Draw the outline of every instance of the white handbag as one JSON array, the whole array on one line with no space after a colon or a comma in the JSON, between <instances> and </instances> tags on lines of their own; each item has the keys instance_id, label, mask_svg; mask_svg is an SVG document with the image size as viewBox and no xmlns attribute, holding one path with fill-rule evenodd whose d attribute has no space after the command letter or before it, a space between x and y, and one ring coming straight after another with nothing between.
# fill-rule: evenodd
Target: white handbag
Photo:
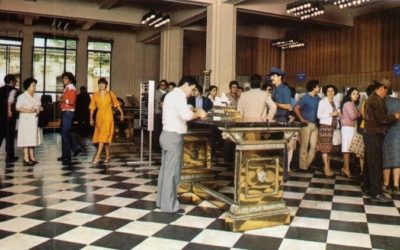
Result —
<instances>
[{"instance_id":1,"label":"white handbag","mask_svg":"<svg viewBox=\"0 0 400 250\"><path fill-rule=\"evenodd\" d=\"M341 145L342 141L341 130L339 129L335 129L333 132L332 144L335 146L340 145Z\"/></svg>"}]
</instances>

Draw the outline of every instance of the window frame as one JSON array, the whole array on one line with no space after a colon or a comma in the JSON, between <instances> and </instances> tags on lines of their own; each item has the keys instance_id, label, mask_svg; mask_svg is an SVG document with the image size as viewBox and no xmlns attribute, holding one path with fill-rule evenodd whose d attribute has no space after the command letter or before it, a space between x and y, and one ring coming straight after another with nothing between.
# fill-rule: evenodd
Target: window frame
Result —
<instances>
[{"instance_id":1,"label":"window frame","mask_svg":"<svg viewBox=\"0 0 400 250\"><path fill-rule=\"evenodd\" d=\"M75 51L75 72L71 72L76 78L77 64L78 42L79 42L78 38L74 37L62 36L54 36L39 34L34 34L33 38L32 55L32 71L31 75L34 75L34 60L33 60L35 53L35 49L38 48L42 48L44 49L43 62L44 69L46 69L47 51L47 49L63 50L64 61L63 66L63 72L67 71L66 70L67 60L66 61L67 55L67 51ZM44 70L43 81L43 90L39 90L35 91L44 95L48 94L52 94L56 95L62 93L61 91L56 91L58 90L52 91L46 90L46 70ZM57 40L64 40L65 44L63 48L47 46L47 41L48 39ZM35 40L36 38L40 38L45 39L44 46L42 47L35 46ZM76 44L75 49L68 49L67 46L67 42L68 40L72 40L76 42Z\"/></svg>"},{"instance_id":2,"label":"window frame","mask_svg":"<svg viewBox=\"0 0 400 250\"><path fill-rule=\"evenodd\" d=\"M87 41L87 48L86 46L87 54L87 71L86 82L87 80L86 86L87 90L89 90L88 74L89 74L88 70L89 66L89 56L90 52L99 53L106 53L110 54L110 71L109 80L108 89L111 90L112 84L111 80L112 78L112 58L114 45L114 41L110 39L110 40L94 38L89 38ZM104 43L110 43L111 47L110 51L98 50L93 49L89 49L89 43L94 43L92 42L97 43L95 42ZM96 91L90 92L88 91L89 95L90 94L92 94Z\"/></svg>"},{"instance_id":3,"label":"window frame","mask_svg":"<svg viewBox=\"0 0 400 250\"><path fill-rule=\"evenodd\" d=\"M10 60L9 56L10 46L17 47L19 47L20 54L19 63L19 69L20 69L18 74L15 74L16 78L19 79L17 85L20 89L21 87L21 79L22 61L22 53L23 39L21 38L12 37L4 36L0 36L0 40L4 40L17 41L21 43L20 45L17 45L3 44L0 42L1 47L2 46L6 46L6 70L5 75L9 74ZM1 81L3 81L3 79L0 80Z\"/></svg>"}]
</instances>

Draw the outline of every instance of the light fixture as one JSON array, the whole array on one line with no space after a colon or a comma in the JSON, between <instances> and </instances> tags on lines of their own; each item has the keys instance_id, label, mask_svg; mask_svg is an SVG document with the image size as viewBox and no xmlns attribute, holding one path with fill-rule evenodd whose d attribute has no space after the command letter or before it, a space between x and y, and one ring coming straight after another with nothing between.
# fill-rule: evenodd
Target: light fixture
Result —
<instances>
[{"instance_id":1,"label":"light fixture","mask_svg":"<svg viewBox=\"0 0 400 250\"><path fill-rule=\"evenodd\" d=\"M316 1L310 0L303 0L301 1L297 1L287 4L286 9L287 13L299 17L303 20L306 19L324 14L324 7L323 2Z\"/></svg>"},{"instance_id":2,"label":"light fixture","mask_svg":"<svg viewBox=\"0 0 400 250\"><path fill-rule=\"evenodd\" d=\"M56 29L61 29L65 31L69 27L70 23L68 20L56 19L55 17L52 22L51 27L52 27Z\"/></svg>"},{"instance_id":3,"label":"light fixture","mask_svg":"<svg viewBox=\"0 0 400 250\"><path fill-rule=\"evenodd\" d=\"M305 43L294 39L282 38L284 39L280 39L273 41L272 46L275 47L281 48L283 50L297 48L306 46L305 45Z\"/></svg>"},{"instance_id":4,"label":"light fixture","mask_svg":"<svg viewBox=\"0 0 400 250\"><path fill-rule=\"evenodd\" d=\"M163 19L163 17L161 13L157 13L155 16L154 20L153 18L151 22L149 22L149 26L152 26L159 22Z\"/></svg>"},{"instance_id":5,"label":"light fixture","mask_svg":"<svg viewBox=\"0 0 400 250\"><path fill-rule=\"evenodd\" d=\"M170 18L171 19L169 14L165 15L162 14L164 13L157 11L151 10L142 17L142 19L141 23L143 24L147 24L155 28L158 28L170 22Z\"/></svg>"},{"instance_id":6,"label":"light fixture","mask_svg":"<svg viewBox=\"0 0 400 250\"><path fill-rule=\"evenodd\" d=\"M150 21L156 17L156 14L154 10L152 10L150 11L143 16L142 19L141 23L144 24L145 24Z\"/></svg>"},{"instance_id":7,"label":"light fixture","mask_svg":"<svg viewBox=\"0 0 400 250\"><path fill-rule=\"evenodd\" d=\"M339 6L340 9L351 7L355 7L362 4L371 1L369 0L336 0L332 3L336 6Z\"/></svg>"},{"instance_id":8,"label":"light fixture","mask_svg":"<svg viewBox=\"0 0 400 250\"><path fill-rule=\"evenodd\" d=\"M170 17L171 16L167 15L165 16L164 16L160 22L156 23L154 27L158 28L159 27L169 22L170 22Z\"/></svg>"}]
</instances>

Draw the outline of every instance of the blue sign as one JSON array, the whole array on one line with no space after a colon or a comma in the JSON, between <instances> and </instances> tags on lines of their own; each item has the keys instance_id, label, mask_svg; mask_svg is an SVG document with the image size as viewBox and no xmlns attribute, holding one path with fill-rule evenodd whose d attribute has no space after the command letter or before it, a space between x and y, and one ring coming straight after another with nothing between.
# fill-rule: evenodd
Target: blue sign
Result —
<instances>
[{"instance_id":1,"label":"blue sign","mask_svg":"<svg viewBox=\"0 0 400 250\"><path fill-rule=\"evenodd\" d=\"M304 73L298 73L297 76L297 81L300 82L305 80L306 78L306 74Z\"/></svg>"},{"instance_id":2,"label":"blue sign","mask_svg":"<svg viewBox=\"0 0 400 250\"><path fill-rule=\"evenodd\" d=\"M395 77L396 76L400 76L400 64L394 64L393 69Z\"/></svg>"}]
</instances>

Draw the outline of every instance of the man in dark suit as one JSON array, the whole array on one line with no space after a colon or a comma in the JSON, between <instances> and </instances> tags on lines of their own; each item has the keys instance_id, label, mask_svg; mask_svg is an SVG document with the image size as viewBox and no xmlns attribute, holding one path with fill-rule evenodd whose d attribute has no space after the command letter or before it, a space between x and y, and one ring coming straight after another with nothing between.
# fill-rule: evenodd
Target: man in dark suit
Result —
<instances>
[{"instance_id":1,"label":"man in dark suit","mask_svg":"<svg viewBox=\"0 0 400 250\"><path fill-rule=\"evenodd\" d=\"M6 139L6 162L9 163L16 161L19 158L15 156L14 146L15 140L15 129L16 125L17 113L15 107L16 99L18 95L18 91L15 87L17 80L15 76L11 74L7 74L4 78L5 85L0 88L0 148L4 138Z\"/></svg>"},{"instance_id":2,"label":"man in dark suit","mask_svg":"<svg viewBox=\"0 0 400 250\"><path fill-rule=\"evenodd\" d=\"M205 111L207 112L213 108L213 104L211 100L207 97L204 97L202 96L203 92L203 88L201 85L197 84L193 91L193 96L189 97L188 100L188 104L192 105L195 108L201 108Z\"/></svg>"}]
</instances>

